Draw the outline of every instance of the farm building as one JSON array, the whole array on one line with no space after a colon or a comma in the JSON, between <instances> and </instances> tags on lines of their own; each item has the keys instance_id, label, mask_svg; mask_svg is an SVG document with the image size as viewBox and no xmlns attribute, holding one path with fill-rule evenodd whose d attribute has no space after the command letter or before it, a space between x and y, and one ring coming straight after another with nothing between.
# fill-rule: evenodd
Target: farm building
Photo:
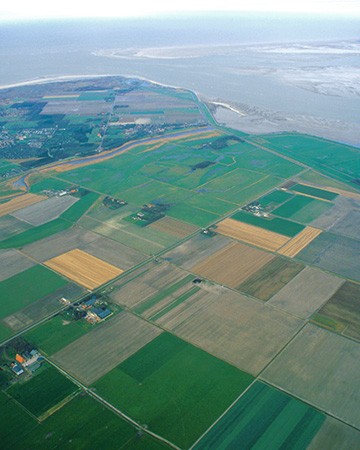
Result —
<instances>
[{"instance_id":1,"label":"farm building","mask_svg":"<svg viewBox=\"0 0 360 450\"><path fill-rule=\"evenodd\" d=\"M18 354L17 353L15 358L17 362L21 364L25 363L25 360L23 356L22 358L22 356Z\"/></svg>"},{"instance_id":2,"label":"farm building","mask_svg":"<svg viewBox=\"0 0 360 450\"><path fill-rule=\"evenodd\" d=\"M99 308L94 307L90 310L99 317L99 319L103 320L104 319L113 313L108 309L107 308L103 310Z\"/></svg>"},{"instance_id":3,"label":"farm building","mask_svg":"<svg viewBox=\"0 0 360 450\"><path fill-rule=\"evenodd\" d=\"M12 366L12 369L14 373L18 376L24 373L24 371L20 364L16 363L15 362Z\"/></svg>"},{"instance_id":4,"label":"farm building","mask_svg":"<svg viewBox=\"0 0 360 450\"><path fill-rule=\"evenodd\" d=\"M36 361L32 363L27 366L27 369L32 373L33 373L41 367L41 364L37 361Z\"/></svg>"}]
</instances>

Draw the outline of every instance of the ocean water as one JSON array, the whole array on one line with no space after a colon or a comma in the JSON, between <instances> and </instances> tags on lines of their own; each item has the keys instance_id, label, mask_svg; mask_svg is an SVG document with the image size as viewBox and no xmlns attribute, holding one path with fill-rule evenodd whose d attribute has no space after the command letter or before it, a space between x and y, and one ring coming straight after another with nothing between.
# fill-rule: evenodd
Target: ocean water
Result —
<instances>
[{"instance_id":1,"label":"ocean water","mask_svg":"<svg viewBox=\"0 0 360 450\"><path fill-rule=\"evenodd\" d=\"M260 126L262 121L275 122L274 130L284 127L308 131L358 145L360 141L359 121L360 109L360 19L349 19L298 17L274 15L252 15L209 14L205 16L164 17L151 19L83 20L30 23L0 23L0 86L45 77L86 74L116 74L141 76L161 83L189 88L210 100L219 100L237 105L249 117L255 116ZM239 127L246 125L239 115Z\"/></svg>"}]
</instances>

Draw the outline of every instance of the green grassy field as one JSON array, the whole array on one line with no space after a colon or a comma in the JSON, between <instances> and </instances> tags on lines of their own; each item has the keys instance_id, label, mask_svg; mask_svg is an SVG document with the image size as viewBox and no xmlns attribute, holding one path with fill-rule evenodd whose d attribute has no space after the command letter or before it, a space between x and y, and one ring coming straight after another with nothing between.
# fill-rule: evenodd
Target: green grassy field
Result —
<instances>
[{"instance_id":1,"label":"green grassy field","mask_svg":"<svg viewBox=\"0 0 360 450\"><path fill-rule=\"evenodd\" d=\"M257 200L267 211L270 211L276 207L292 199L293 195L286 191L276 190L262 197Z\"/></svg>"},{"instance_id":2,"label":"green grassy field","mask_svg":"<svg viewBox=\"0 0 360 450\"><path fill-rule=\"evenodd\" d=\"M276 218L268 219L256 216L241 211L232 216L233 219L266 229L289 237L293 237L294 236L304 229L304 226L294 222L284 219L280 218Z\"/></svg>"},{"instance_id":3,"label":"green grassy field","mask_svg":"<svg viewBox=\"0 0 360 450\"><path fill-rule=\"evenodd\" d=\"M33 302L42 298L61 288L66 286L68 282L58 275L42 266L37 265L3 281L0 284L0 318L3 318L19 310Z\"/></svg>"},{"instance_id":4,"label":"green grassy field","mask_svg":"<svg viewBox=\"0 0 360 450\"><path fill-rule=\"evenodd\" d=\"M163 333L102 378L94 386L98 392L115 405L121 408L134 419L146 424L155 432L184 448L189 447L252 381L253 377L167 333Z\"/></svg>"},{"instance_id":5,"label":"green grassy field","mask_svg":"<svg viewBox=\"0 0 360 450\"><path fill-rule=\"evenodd\" d=\"M126 450L158 450L168 448L148 436L139 436L132 426L89 397L80 394L45 420L39 424L19 406L10 399L6 398L4 394L0 393L0 418L2 419L1 446L3 450L11 450L15 447L20 450L39 449L56 450L54 449L83 450L100 448L106 450L112 450L119 448Z\"/></svg>"},{"instance_id":6,"label":"green grassy field","mask_svg":"<svg viewBox=\"0 0 360 450\"><path fill-rule=\"evenodd\" d=\"M44 352L48 355L55 353L59 350L93 329L93 325L90 324L83 320L73 321L66 320L66 316L59 314L43 324L33 329L24 336L26 340L40 350Z\"/></svg>"},{"instance_id":7,"label":"green grassy field","mask_svg":"<svg viewBox=\"0 0 360 450\"><path fill-rule=\"evenodd\" d=\"M25 434L32 432L37 425L36 421L9 397L4 393L0 391L0 412L1 430L0 428L1 445L2 449L7 450L13 449L16 442L24 438Z\"/></svg>"},{"instance_id":8,"label":"green grassy field","mask_svg":"<svg viewBox=\"0 0 360 450\"><path fill-rule=\"evenodd\" d=\"M10 337L13 333L13 332L1 323L0 324L0 342L1 342Z\"/></svg>"},{"instance_id":9,"label":"green grassy field","mask_svg":"<svg viewBox=\"0 0 360 450\"><path fill-rule=\"evenodd\" d=\"M325 415L312 408L304 403L285 394L260 382L256 382L240 399L200 441L195 447L196 450L207 449L223 450L231 448L235 449L268 450L288 449L295 450L305 450L325 420Z\"/></svg>"},{"instance_id":10,"label":"green grassy field","mask_svg":"<svg viewBox=\"0 0 360 450\"><path fill-rule=\"evenodd\" d=\"M309 186L300 184L296 184L296 185L291 187L291 190L309 195L320 198L321 199L328 200L330 201L335 199L338 195L336 193L317 188L316 188Z\"/></svg>"},{"instance_id":11,"label":"green grassy field","mask_svg":"<svg viewBox=\"0 0 360 450\"><path fill-rule=\"evenodd\" d=\"M18 383L12 386L7 390L7 394L16 400L29 411L33 414L38 417L62 401L68 396L76 391L79 388L52 366L47 367L42 369L39 374L35 374L30 380L23 383Z\"/></svg>"},{"instance_id":12,"label":"green grassy field","mask_svg":"<svg viewBox=\"0 0 360 450\"><path fill-rule=\"evenodd\" d=\"M359 149L343 144L308 135L296 134L281 134L264 135L257 137L253 137L252 140L285 156L291 157L324 174L356 187L356 185L352 180L360 178L360 166Z\"/></svg>"},{"instance_id":13,"label":"green grassy field","mask_svg":"<svg viewBox=\"0 0 360 450\"><path fill-rule=\"evenodd\" d=\"M35 193L40 193L44 190L58 190L67 189L73 185L65 181L54 178L48 177L44 175L40 174L35 174L30 177L30 192Z\"/></svg>"},{"instance_id":14,"label":"green grassy field","mask_svg":"<svg viewBox=\"0 0 360 450\"><path fill-rule=\"evenodd\" d=\"M273 214L281 217L290 219L301 222L306 224L310 223L334 205L332 203L323 201L309 197L300 195L297 195L291 199L287 202L272 211Z\"/></svg>"}]
</instances>

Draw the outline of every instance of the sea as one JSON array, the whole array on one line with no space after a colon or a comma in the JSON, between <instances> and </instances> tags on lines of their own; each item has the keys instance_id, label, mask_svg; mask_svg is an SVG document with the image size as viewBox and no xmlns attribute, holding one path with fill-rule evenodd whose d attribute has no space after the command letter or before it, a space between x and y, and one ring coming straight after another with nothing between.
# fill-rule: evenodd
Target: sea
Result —
<instances>
[{"instance_id":1,"label":"sea","mask_svg":"<svg viewBox=\"0 0 360 450\"><path fill-rule=\"evenodd\" d=\"M21 82L66 76L99 75L121 75L142 77L164 84L192 89L203 99L231 106L232 110L219 106L216 113L217 121L254 133L293 131L305 132L360 146L360 18L280 15L282 14L231 14L200 14L124 19L100 19L0 22L0 87Z\"/></svg>"}]
</instances>

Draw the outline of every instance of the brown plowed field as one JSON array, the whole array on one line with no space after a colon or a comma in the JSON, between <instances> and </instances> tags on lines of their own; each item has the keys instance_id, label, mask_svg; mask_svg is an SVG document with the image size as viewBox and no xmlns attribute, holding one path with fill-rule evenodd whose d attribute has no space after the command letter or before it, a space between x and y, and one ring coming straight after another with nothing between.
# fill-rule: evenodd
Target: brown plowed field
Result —
<instances>
[{"instance_id":1,"label":"brown plowed field","mask_svg":"<svg viewBox=\"0 0 360 450\"><path fill-rule=\"evenodd\" d=\"M47 197L29 193L29 194L22 195L0 205L0 217L11 213L20 209L41 201L47 199Z\"/></svg>"},{"instance_id":2,"label":"brown plowed field","mask_svg":"<svg viewBox=\"0 0 360 450\"><path fill-rule=\"evenodd\" d=\"M222 234L254 245L271 251L275 251L288 242L289 238L283 235L276 233L229 218L227 218L218 224L216 231Z\"/></svg>"},{"instance_id":3,"label":"brown plowed field","mask_svg":"<svg viewBox=\"0 0 360 450\"><path fill-rule=\"evenodd\" d=\"M124 271L91 255L78 249L75 249L71 251L58 256L45 262L45 265L67 277L68 278L85 287L91 289L95 288L120 275Z\"/></svg>"},{"instance_id":4,"label":"brown plowed field","mask_svg":"<svg viewBox=\"0 0 360 450\"><path fill-rule=\"evenodd\" d=\"M87 385L90 385L107 373L151 341L160 334L162 330L131 314L124 311L113 318L98 326L91 331L62 349L53 356L54 360L67 371Z\"/></svg>"},{"instance_id":5,"label":"brown plowed field","mask_svg":"<svg viewBox=\"0 0 360 450\"><path fill-rule=\"evenodd\" d=\"M279 253L285 256L292 257L296 256L300 251L304 248L318 236L320 235L322 231L318 229L308 226L296 236L278 250L278 254Z\"/></svg>"},{"instance_id":6,"label":"brown plowed field","mask_svg":"<svg viewBox=\"0 0 360 450\"><path fill-rule=\"evenodd\" d=\"M233 288L237 288L242 282L268 262L273 259L273 255L262 251L239 243L234 242L220 250L192 268L192 272L196 273L202 276Z\"/></svg>"},{"instance_id":7,"label":"brown plowed field","mask_svg":"<svg viewBox=\"0 0 360 450\"><path fill-rule=\"evenodd\" d=\"M179 238L183 238L193 233L197 230L197 227L177 220L169 217L165 217L162 219L152 223L150 227L162 232L166 233Z\"/></svg>"}]
</instances>

